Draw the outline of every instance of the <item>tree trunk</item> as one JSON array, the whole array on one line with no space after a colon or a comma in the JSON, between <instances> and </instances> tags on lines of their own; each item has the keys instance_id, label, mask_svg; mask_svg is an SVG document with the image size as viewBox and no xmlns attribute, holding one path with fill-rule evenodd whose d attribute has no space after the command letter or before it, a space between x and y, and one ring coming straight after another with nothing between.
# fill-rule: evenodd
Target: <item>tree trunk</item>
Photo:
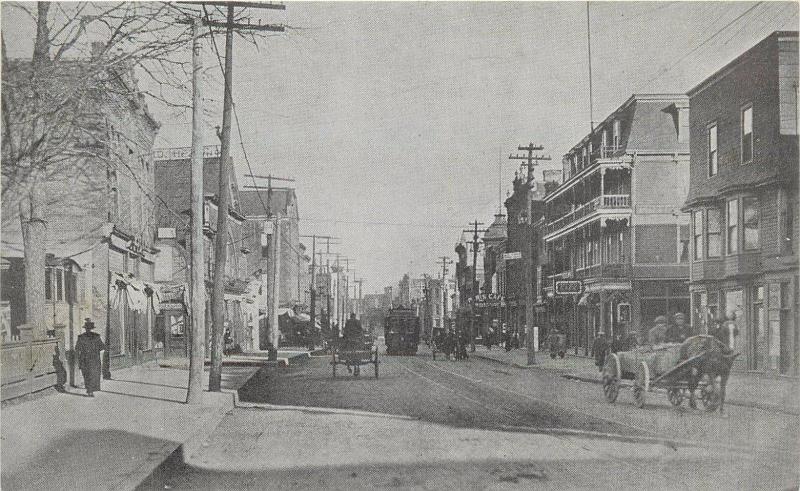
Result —
<instances>
[{"instance_id":1,"label":"tree trunk","mask_svg":"<svg viewBox=\"0 0 800 491\"><path fill-rule=\"evenodd\" d=\"M34 339L46 338L45 311L45 282L46 224L44 217L41 183L38 182L39 170L43 164L33 155L28 162L32 169L24 186L25 192L20 204L20 217L23 241L25 280L26 323L31 326ZM35 84L39 69L49 62L49 29L47 24L50 2L37 2L37 30L32 61L33 69L31 82ZM39 107L38 96L34 91L33 111ZM40 136L34 127L33 137L38 139Z\"/></svg>"},{"instance_id":2,"label":"tree trunk","mask_svg":"<svg viewBox=\"0 0 800 491\"><path fill-rule=\"evenodd\" d=\"M46 225L42 215L41 202L41 193L37 185L33 184L20 205L20 218L23 237L24 255L26 323L31 326L34 339L41 339L46 337L45 315L45 259Z\"/></svg>"}]
</instances>

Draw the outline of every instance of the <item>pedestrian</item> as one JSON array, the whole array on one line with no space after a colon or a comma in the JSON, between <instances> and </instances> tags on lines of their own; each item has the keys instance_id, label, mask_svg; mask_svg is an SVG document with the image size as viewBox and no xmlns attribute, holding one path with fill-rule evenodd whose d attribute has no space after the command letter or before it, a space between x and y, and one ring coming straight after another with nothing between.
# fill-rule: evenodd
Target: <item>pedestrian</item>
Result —
<instances>
[{"instance_id":1,"label":"pedestrian","mask_svg":"<svg viewBox=\"0 0 800 491\"><path fill-rule=\"evenodd\" d=\"M665 334L667 342L678 343L682 343L685 339L689 337L689 329L686 323L684 314L679 312L673 315L673 322L667 329Z\"/></svg>"},{"instance_id":2,"label":"pedestrian","mask_svg":"<svg viewBox=\"0 0 800 491\"><path fill-rule=\"evenodd\" d=\"M95 326L90 318L86 318L83 327L86 332L78 336L77 342L75 348L78 366L82 373L86 390L89 397L94 397L94 392L100 390L101 378L101 360L100 353L106 349L105 343L101 339L100 335L94 332Z\"/></svg>"},{"instance_id":3,"label":"pedestrian","mask_svg":"<svg viewBox=\"0 0 800 491\"><path fill-rule=\"evenodd\" d=\"M606 356L609 349L609 344L604 332L600 331L595 339L593 343L592 350L595 359L595 363L601 373L604 366Z\"/></svg>"},{"instance_id":4,"label":"pedestrian","mask_svg":"<svg viewBox=\"0 0 800 491\"><path fill-rule=\"evenodd\" d=\"M656 317L654 321L655 325L648 333L648 340L651 345L662 344L666 340L667 321L666 317L662 315Z\"/></svg>"},{"instance_id":5,"label":"pedestrian","mask_svg":"<svg viewBox=\"0 0 800 491\"><path fill-rule=\"evenodd\" d=\"M505 351L508 352L512 349L511 342L511 335L510 331L507 327L506 323L502 323L502 334Z\"/></svg>"}]
</instances>

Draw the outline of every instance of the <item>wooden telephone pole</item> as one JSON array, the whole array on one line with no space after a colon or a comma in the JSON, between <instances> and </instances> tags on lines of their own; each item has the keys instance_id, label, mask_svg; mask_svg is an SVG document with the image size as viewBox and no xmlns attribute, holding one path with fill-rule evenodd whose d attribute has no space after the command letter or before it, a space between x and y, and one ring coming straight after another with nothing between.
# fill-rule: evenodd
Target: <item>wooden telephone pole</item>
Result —
<instances>
[{"instance_id":1,"label":"wooden telephone pole","mask_svg":"<svg viewBox=\"0 0 800 491\"><path fill-rule=\"evenodd\" d=\"M446 276L448 271L447 266L453 263L452 259L451 259L446 256L439 257L442 265L442 283L441 288L443 300L443 306L442 315L443 323L442 327L445 328L448 327L444 325L444 320L447 316L447 283Z\"/></svg>"},{"instance_id":2,"label":"wooden telephone pole","mask_svg":"<svg viewBox=\"0 0 800 491\"><path fill-rule=\"evenodd\" d=\"M203 114L201 89L202 83L202 61L200 39L201 19L193 19L193 105L191 167L191 269L190 292L191 304L190 319L191 323L190 368L189 382L186 403L201 405L203 388L202 378L204 369L206 336L205 323L205 303L206 295L204 274L205 270L203 224L204 197L203 188Z\"/></svg>"},{"instance_id":3,"label":"wooden telephone pole","mask_svg":"<svg viewBox=\"0 0 800 491\"><path fill-rule=\"evenodd\" d=\"M470 310L470 335L471 351L475 352L475 345L474 340L476 335L474 318L475 316L474 308L475 299L478 293L477 290L477 279L476 274L478 249L479 245L479 240L478 233L486 232L486 230L478 230L478 226L484 224L476 220L470 223L475 229L464 229L463 232L473 232L473 238L472 242L473 248L472 281L470 288L472 299L472 304Z\"/></svg>"},{"instance_id":4,"label":"wooden telephone pole","mask_svg":"<svg viewBox=\"0 0 800 491\"><path fill-rule=\"evenodd\" d=\"M310 318L311 328L315 330L316 308L316 286L315 282L316 276L315 274L316 270L316 238L327 239L328 243L328 251L331 239L335 239L337 237L316 235L302 235L299 237L308 238L312 238L312 259L311 270L310 293Z\"/></svg>"},{"instance_id":5,"label":"wooden telephone pole","mask_svg":"<svg viewBox=\"0 0 800 491\"><path fill-rule=\"evenodd\" d=\"M221 391L222 348L225 316L224 293L228 238L228 219L230 195L229 182L231 117L233 105L232 89L233 45L234 31L260 31L283 32L284 26L255 24L235 22L235 8L285 9L285 5L253 2L233 2L208 1L198 3L204 6L223 6L227 8L227 21L218 21L206 16L203 21L207 27L225 27L226 33L224 79L224 97L222 130L220 135L221 145L219 160L219 176L218 207L212 298L212 307L211 366L209 378L209 391Z\"/></svg>"},{"instance_id":6,"label":"wooden telephone pole","mask_svg":"<svg viewBox=\"0 0 800 491\"><path fill-rule=\"evenodd\" d=\"M535 365L535 349L533 336L534 320L534 311L533 270L533 218L531 184L534 180L533 168L542 160L551 160L550 156L534 154L534 151L543 150L543 146L530 143L526 146L518 146L518 150L527 151L527 155L509 155L510 160L525 160L527 169L526 192L525 197L526 207L523 225L525 229L523 250L525 291L526 325L527 365Z\"/></svg>"}]
</instances>

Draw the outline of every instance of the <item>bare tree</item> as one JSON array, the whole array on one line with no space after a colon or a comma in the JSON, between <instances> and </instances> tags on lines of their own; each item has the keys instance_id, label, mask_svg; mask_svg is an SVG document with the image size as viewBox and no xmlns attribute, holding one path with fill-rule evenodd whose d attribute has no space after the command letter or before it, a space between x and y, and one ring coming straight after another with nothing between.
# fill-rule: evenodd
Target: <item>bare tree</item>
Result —
<instances>
[{"instance_id":1,"label":"bare tree","mask_svg":"<svg viewBox=\"0 0 800 491\"><path fill-rule=\"evenodd\" d=\"M25 269L26 320L37 338L45 337L45 259L49 227L55 214L72 208L99 205L92 200L105 200L111 168L125 170L130 164L123 151L125 142L113 142L114 138L127 138L124 132L112 135L103 126L103 109L112 104L140 103L138 107L146 113L144 98L148 95L168 105L179 107L187 95L189 30L179 22L187 13L167 3L39 3L4 3L3 10L16 9L29 17L36 26L30 59L9 59L6 47L6 32L2 32L2 108L0 122L2 137L2 195L4 233L11 219L20 221ZM154 200L151 186L141 182L133 182L149 200ZM81 193L72 192L65 184L73 184ZM143 76L146 83L138 84L136 73ZM128 169L131 180L136 181L136 173ZM84 228L80 233L96 232Z\"/></svg>"}]
</instances>

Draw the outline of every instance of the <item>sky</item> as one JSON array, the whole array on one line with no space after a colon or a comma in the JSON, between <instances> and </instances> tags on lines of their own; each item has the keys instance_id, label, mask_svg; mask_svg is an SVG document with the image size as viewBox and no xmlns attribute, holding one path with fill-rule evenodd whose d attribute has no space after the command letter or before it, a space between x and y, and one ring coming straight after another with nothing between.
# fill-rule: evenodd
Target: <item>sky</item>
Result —
<instances>
[{"instance_id":1,"label":"sky","mask_svg":"<svg viewBox=\"0 0 800 491\"><path fill-rule=\"evenodd\" d=\"M591 116L600 122L634 93L659 92L684 93L776 29L797 29L799 4L792 2L590 2L589 7L592 61L593 108L590 114L586 2L461 3L370 2L286 3L286 11L254 10L253 19L292 26L286 33L262 39L256 47L240 38L235 41L233 89L242 138L234 126L232 146L240 186L249 184L247 160L254 173L294 178L303 233L340 237L333 249L350 258L356 276L364 278L364 292L382 291L406 274L439 273L438 257L455 257L454 248L464 228L475 219L489 226L508 190L519 162L507 159L520 144L541 144L553 160L537 169L560 168L561 155L588 133ZM206 143L216 143L213 127L221 123L222 84L217 59L211 43L205 43L204 61L208 75L204 93L208 107ZM156 147L190 146L191 115L178 114L151 101L150 108L162 125ZM33 27L28 19L15 19L4 9L3 29L9 51L25 53Z\"/></svg>"}]
</instances>

